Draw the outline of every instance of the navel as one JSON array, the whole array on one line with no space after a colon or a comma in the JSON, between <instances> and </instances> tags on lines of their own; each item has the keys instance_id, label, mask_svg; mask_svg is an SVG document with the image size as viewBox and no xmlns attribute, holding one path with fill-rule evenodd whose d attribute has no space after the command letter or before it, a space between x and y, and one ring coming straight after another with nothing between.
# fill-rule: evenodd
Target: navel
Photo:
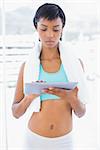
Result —
<instances>
[{"instance_id":1,"label":"navel","mask_svg":"<svg viewBox=\"0 0 100 150\"><path fill-rule=\"evenodd\" d=\"M54 128L54 124L51 124L50 126L50 130L53 130Z\"/></svg>"}]
</instances>

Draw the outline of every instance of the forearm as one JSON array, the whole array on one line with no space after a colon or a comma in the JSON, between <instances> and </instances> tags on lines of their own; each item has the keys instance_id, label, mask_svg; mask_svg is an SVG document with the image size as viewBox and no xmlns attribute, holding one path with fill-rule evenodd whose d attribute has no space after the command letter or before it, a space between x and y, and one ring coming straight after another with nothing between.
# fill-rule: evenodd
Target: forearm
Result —
<instances>
[{"instance_id":1,"label":"forearm","mask_svg":"<svg viewBox=\"0 0 100 150\"><path fill-rule=\"evenodd\" d=\"M28 97L30 96L25 96L20 102L16 103L15 102L12 106L12 112L14 117L17 118L21 117L26 111L30 104L31 104L32 101L33 100Z\"/></svg>"},{"instance_id":2,"label":"forearm","mask_svg":"<svg viewBox=\"0 0 100 150\"><path fill-rule=\"evenodd\" d=\"M77 98L76 97L72 99L70 105L71 103L71 106L74 112L78 117L82 117L84 115L86 111L85 104L81 103L81 101Z\"/></svg>"}]
</instances>

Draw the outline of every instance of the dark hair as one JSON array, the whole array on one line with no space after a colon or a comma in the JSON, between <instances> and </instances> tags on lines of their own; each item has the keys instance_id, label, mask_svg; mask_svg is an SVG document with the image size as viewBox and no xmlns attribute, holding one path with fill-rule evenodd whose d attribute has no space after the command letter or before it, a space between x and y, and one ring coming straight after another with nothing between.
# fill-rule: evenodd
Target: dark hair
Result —
<instances>
[{"instance_id":1,"label":"dark hair","mask_svg":"<svg viewBox=\"0 0 100 150\"><path fill-rule=\"evenodd\" d=\"M37 28L37 24L41 18L44 18L50 20L57 19L58 17L62 19L61 20L63 25L62 27L64 27L65 26L66 18L64 13L62 9L56 4L48 3L44 3L46 4L41 5L37 10L35 15L33 19L33 21L35 28Z\"/></svg>"}]
</instances>

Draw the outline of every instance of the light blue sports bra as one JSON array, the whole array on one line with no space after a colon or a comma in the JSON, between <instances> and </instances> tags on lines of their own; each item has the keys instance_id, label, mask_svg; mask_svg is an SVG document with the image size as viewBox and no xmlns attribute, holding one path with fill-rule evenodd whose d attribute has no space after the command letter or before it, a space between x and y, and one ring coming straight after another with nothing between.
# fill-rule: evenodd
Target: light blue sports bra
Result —
<instances>
[{"instance_id":1,"label":"light blue sports bra","mask_svg":"<svg viewBox=\"0 0 100 150\"><path fill-rule=\"evenodd\" d=\"M68 82L68 79L65 72L62 63L60 67L60 68L57 72L53 73L49 73L45 71L44 70L41 64L40 65L39 76L38 80L42 80L48 82ZM43 101L49 99L55 100L60 98L57 96L56 95L43 93L42 95L41 93L40 100Z\"/></svg>"}]
</instances>

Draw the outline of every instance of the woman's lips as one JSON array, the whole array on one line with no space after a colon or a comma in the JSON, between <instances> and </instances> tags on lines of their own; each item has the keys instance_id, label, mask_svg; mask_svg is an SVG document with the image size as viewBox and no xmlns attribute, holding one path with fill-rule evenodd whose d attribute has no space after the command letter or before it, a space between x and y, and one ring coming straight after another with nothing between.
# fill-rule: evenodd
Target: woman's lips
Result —
<instances>
[{"instance_id":1,"label":"woman's lips","mask_svg":"<svg viewBox=\"0 0 100 150\"><path fill-rule=\"evenodd\" d=\"M53 41L46 41L46 43L50 43L51 44L55 42Z\"/></svg>"}]
</instances>

